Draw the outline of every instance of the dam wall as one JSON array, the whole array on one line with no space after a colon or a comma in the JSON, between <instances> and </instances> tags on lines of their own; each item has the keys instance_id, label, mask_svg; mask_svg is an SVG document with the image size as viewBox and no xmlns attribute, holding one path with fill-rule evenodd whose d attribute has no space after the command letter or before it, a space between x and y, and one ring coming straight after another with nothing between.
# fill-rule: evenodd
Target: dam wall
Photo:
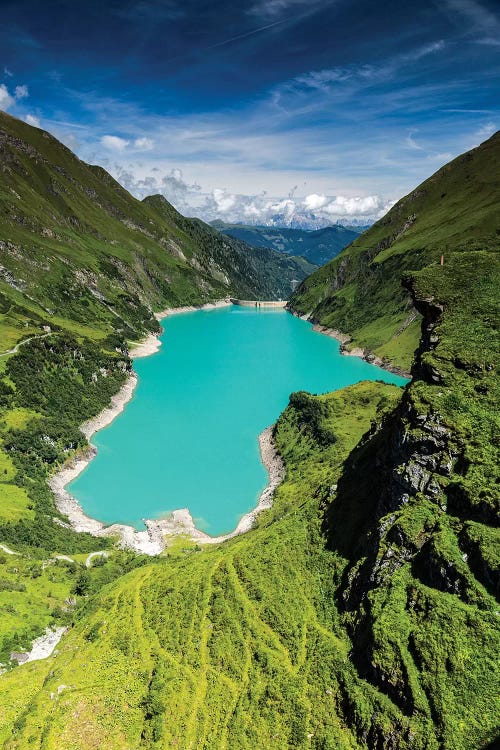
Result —
<instances>
[{"instance_id":1,"label":"dam wall","mask_svg":"<svg viewBox=\"0 0 500 750\"><path fill-rule=\"evenodd\" d=\"M280 301L272 300L268 301L258 300L245 300L235 299L231 298L231 302L235 305L247 307L266 308L283 308L287 305L287 301L278 300Z\"/></svg>"}]
</instances>

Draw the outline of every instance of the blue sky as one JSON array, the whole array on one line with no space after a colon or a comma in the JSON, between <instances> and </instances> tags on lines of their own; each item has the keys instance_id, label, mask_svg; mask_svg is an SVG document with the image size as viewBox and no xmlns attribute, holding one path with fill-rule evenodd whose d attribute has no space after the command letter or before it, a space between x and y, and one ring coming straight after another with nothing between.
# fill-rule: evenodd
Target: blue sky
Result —
<instances>
[{"instance_id":1,"label":"blue sky","mask_svg":"<svg viewBox=\"0 0 500 750\"><path fill-rule=\"evenodd\" d=\"M417 2L358 0L255 0L248 2L193 0L88 0L84 4L65 0L2 0L0 34L0 108L52 132L87 161L102 164L138 197L160 191L185 213L234 221L324 224L336 221L371 220L451 158L479 143L500 127L500 4L495 0L421 0Z\"/></svg>"}]
</instances>

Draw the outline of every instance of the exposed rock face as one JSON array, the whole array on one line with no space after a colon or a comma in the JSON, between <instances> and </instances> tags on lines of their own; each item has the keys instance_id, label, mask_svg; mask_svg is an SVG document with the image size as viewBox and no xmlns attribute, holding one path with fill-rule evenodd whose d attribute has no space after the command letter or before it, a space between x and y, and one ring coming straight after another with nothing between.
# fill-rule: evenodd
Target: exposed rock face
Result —
<instances>
[{"instance_id":1,"label":"exposed rock face","mask_svg":"<svg viewBox=\"0 0 500 750\"><path fill-rule=\"evenodd\" d=\"M437 722L433 695L422 687L421 673L438 666L426 664L427 652L412 632L436 607L433 591L442 592L476 608L487 608L482 587L498 595L498 572L484 551L483 536L489 529L475 522L498 524L498 510L489 502L473 496L462 481L470 469L463 434L446 423L438 407L444 383L449 384L457 365L452 351L436 352L445 306L431 297L422 298L408 279L406 285L417 309L423 315L422 336L412 371L413 378L398 408L381 424L375 424L348 458L334 498L327 510L325 523L331 546L348 560L338 592L338 602L353 645L351 658L359 674L381 691L409 718L420 712ZM369 747L404 748L413 746L402 729L388 735L375 718L369 737L363 739ZM356 721L353 711L345 705L347 721ZM387 619L393 616L395 632L389 632ZM435 364L442 361L443 373ZM442 669L449 669L446 659Z\"/></svg>"}]
</instances>

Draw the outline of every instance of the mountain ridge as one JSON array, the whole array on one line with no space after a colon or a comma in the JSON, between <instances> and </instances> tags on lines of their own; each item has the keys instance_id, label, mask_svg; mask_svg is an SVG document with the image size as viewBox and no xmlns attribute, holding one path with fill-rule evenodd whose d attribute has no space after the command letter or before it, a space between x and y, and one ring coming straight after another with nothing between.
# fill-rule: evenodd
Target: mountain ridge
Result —
<instances>
[{"instance_id":1,"label":"mountain ridge","mask_svg":"<svg viewBox=\"0 0 500 750\"><path fill-rule=\"evenodd\" d=\"M254 247L269 247L290 255L300 255L316 265L321 266L334 257L345 247L352 242L360 232L353 228L340 225L334 225L314 230L308 230L286 227L263 226L259 225L228 224L218 220L210 224L225 234L243 240Z\"/></svg>"},{"instance_id":2,"label":"mountain ridge","mask_svg":"<svg viewBox=\"0 0 500 750\"><path fill-rule=\"evenodd\" d=\"M0 161L2 172L0 191L0 292L5 300L16 303L17 317L13 314L4 329L8 344L13 342L16 327L23 333L33 333L43 323L75 329L75 320L89 337L112 335L116 338L136 340L141 334L158 329L152 310L185 303L199 304L230 295L265 298L287 298L292 281L303 278L310 268L304 261L284 258L273 251L255 250L236 240L224 237L200 221L184 219L173 207L161 212L153 199L138 202L101 167L86 165L49 133L0 113Z\"/></svg>"},{"instance_id":3,"label":"mountain ridge","mask_svg":"<svg viewBox=\"0 0 500 750\"><path fill-rule=\"evenodd\" d=\"M361 235L335 259L308 278L298 287L290 301L291 309L308 316L323 325L349 334L353 344L407 369L418 342L420 321L414 318L410 295L400 284L401 272L420 269L432 262L439 264L443 254L445 264L451 254L476 246L496 248L498 223L498 197L500 193L500 131L482 144L444 166L393 206L387 214Z\"/></svg>"}]
</instances>

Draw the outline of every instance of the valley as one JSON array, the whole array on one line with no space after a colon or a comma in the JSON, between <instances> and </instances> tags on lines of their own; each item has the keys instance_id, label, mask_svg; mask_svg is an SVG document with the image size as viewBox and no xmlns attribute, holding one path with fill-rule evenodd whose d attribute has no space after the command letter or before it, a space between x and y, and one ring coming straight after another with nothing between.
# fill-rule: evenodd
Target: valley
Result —
<instances>
[{"instance_id":1,"label":"valley","mask_svg":"<svg viewBox=\"0 0 500 750\"><path fill-rule=\"evenodd\" d=\"M1 295L0 422L0 662L0 741L7 750L203 748L338 750L473 750L494 748L498 733L498 547L498 338L500 137L498 133L433 174L326 265L304 279L290 299L289 279L297 274L293 259L223 237L200 221L183 218L159 195L137 202L101 168L86 166L50 135L2 114L0 119ZM182 328L191 315L180 315L165 324L165 341L160 354L132 363L132 346L161 328L154 314L166 307L195 306L228 296L245 299L289 298L290 310L349 338L343 344L412 372L404 390L395 375L367 381L365 373L381 372L356 357L339 358L343 368L360 368L359 382L332 382L333 370L319 360L320 384L293 385L277 400L272 442L285 467L271 503L247 532L217 545L204 545L181 535L167 536L163 553L152 557L119 548L115 539L75 532L56 505L47 480L89 446L79 426L104 410L135 369L153 367L169 349L169 324ZM335 341L310 332L310 324L281 311L230 310L191 314L210 320L259 315L305 328L313 346L337 348ZM17 666L11 652L26 651L47 628L68 628L51 657ZM255 414L260 406L259 388L246 384L244 394ZM264 330L247 338L263 352L269 343ZM196 384L200 364L191 360L186 370ZM308 388L337 390L315 396L302 388ZM214 331L207 350L218 348ZM191 431L204 429L194 416Z\"/></svg>"}]
</instances>

